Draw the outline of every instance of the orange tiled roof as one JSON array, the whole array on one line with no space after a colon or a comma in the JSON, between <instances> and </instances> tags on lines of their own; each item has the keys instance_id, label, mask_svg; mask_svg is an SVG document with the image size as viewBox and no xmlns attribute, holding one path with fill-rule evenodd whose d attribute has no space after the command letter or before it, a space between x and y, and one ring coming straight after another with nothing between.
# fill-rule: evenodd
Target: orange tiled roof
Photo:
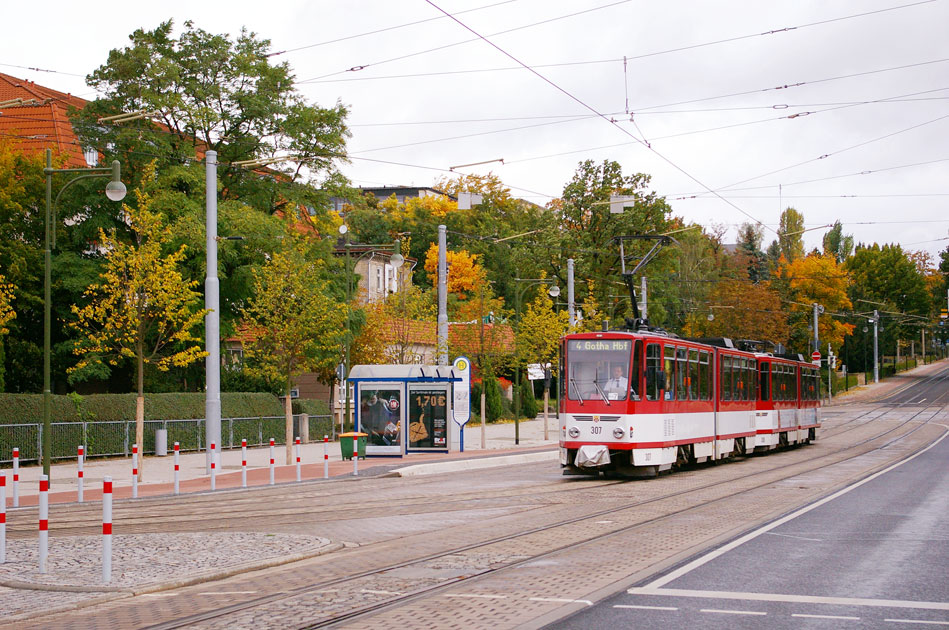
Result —
<instances>
[{"instance_id":1,"label":"orange tiled roof","mask_svg":"<svg viewBox=\"0 0 949 630\"><path fill-rule=\"evenodd\" d=\"M462 353L479 354L481 347L481 325L477 323L449 323L449 349L453 355ZM513 352L515 348L513 330L508 324L484 324L485 333L484 342L486 352Z\"/></svg>"},{"instance_id":2,"label":"orange tiled roof","mask_svg":"<svg viewBox=\"0 0 949 630\"><path fill-rule=\"evenodd\" d=\"M48 148L67 157L67 164L71 167L87 167L82 148L74 133L68 117L69 107L83 108L88 101L81 98L44 87L32 82L0 73L0 102L8 101L19 98L25 100L34 99L38 104L3 108L0 112L0 136L17 140L20 147L27 152L42 152Z\"/></svg>"}]
</instances>

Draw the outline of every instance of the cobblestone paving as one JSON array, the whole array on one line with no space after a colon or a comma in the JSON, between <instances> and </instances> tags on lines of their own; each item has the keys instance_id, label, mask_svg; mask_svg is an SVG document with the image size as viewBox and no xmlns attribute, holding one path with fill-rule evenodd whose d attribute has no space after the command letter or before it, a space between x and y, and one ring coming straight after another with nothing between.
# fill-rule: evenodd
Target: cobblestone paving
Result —
<instances>
[{"instance_id":1,"label":"cobblestone paving","mask_svg":"<svg viewBox=\"0 0 949 630\"><path fill-rule=\"evenodd\" d=\"M945 430L935 425L925 427L884 450L873 450L882 443L914 431L919 423L898 424L913 413L906 408L884 420L863 419L841 426L856 414L842 415L839 428L809 447L679 473L640 483L562 478L540 465L421 481L373 479L351 486L350 497L330 485L308 490L304 499L284 500L272 515L280 530L358 542L363 546L287 566L240 575L222 581L97 605L95 615L82 610L17 624L17 628L68 627L75 628L140 627L230 605L270 598L266 603L217 618L187 620L187 628L299 627L374 604L380 605L437 585L442 588L373 615L351 619L346 628L516 627L568 607L586 606L582 601L643 571L650 571L740 530L827 493L831 489L892 462ZM464 551L462 547L517 534L527 534ZM850 450L842 448L874 437L889 429L892 433ZM550 530L531 530L572 519L582 519ZM246 520L245 529L259 528L260 515ZM396 567L361 577L350 576L386 567ZM826 465L814 471L814 460Z\"/></svg>"}]
</instances>

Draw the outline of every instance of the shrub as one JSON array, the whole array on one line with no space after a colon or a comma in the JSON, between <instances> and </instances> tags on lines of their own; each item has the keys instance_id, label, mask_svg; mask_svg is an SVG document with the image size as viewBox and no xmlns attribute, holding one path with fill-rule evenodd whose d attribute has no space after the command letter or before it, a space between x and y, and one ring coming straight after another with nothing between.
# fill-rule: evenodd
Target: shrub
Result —
<instances>
[{"instance_id":1,"label":"shrub","mask_svg":"<svg viewBox=\"0 0 949 630\"><path fill-rule=\"evenodd\" d=\"M521 415L529 419L534 419L538 414L538 408L536 400L534 396L533 387L531 381L527 380L521 382L520 387L520 411Z\"/></svg>"},{"instance_id":2,"label":"shrub","mask_svg":"<svg viewBox=\"0 0 949 630\"><path fill-rule=\"evenodd\" d=\"M502 416L503 412L502 401L503 399L498 381L494 376L485 376L483 382L485 389L485 410L488 422L493 422Z\"/></svg>"}]
</instances>

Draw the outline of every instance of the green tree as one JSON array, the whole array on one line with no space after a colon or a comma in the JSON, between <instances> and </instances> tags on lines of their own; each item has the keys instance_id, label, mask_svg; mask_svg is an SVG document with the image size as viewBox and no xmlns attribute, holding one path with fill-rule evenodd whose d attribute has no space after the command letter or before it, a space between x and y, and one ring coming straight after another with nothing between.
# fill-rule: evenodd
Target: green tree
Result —
<instances>
[{"instance_id":1,"label":"green tree","mask_svg":"<svg viewBox=\"0 0 949 630\"><path fill-rule=\"evenodd\" d=\"M803 242L804 220L803 214L792 207L788 207L781 213L777 233L782 255L789 263L804 257L804 246Z\"/></svg>"},{"instance_id":2,"label":"green tree","mask_svg":"<svg viewBox=\"0 0 949 630\"><path fill-rule=\"evenodd\" d=\"M766 255L761 249L763 237L763 226L759 224L745 223L739 227L736 254L740 265L744 266L747 270L748 279L755 283L768 280L769 272Z\"/></svg>"},{"instance_id":3,"label":"green tree","mask_svg":"<svg viewBox=\"0 0 949 630\"><path fill-rule=\"evenodd\" d=\"M144 401L144 380L146 363L164 372L172 366L186 366L207 355L192 332L207 312L196 306L202 296L193 289L200 283L184 279L179 269L185 250L184 245L168 255L162 251L172 236L161 215L151 210L151 199L143 187L135 189L136 205L123 204L124 217L133 236L131 244L120 240L115 231L100 233L99 242L105 253L105 267L98 282L85 291L86 305L71 308L76 318L70 325L80 334L73 352L82 359L69 370L71 382L109 375L110 369L131 358L135 366L137 399L136 412L136 444L143 445ZM139 478L143 469L140 461Z\"/></svg>"},{"instance_id":4,"label":"green tree","mask_svg":"<svg viewBox=\"0 0 949 630\"><path fill-rule=\"evenodd\" d=\"M295 379L305 372L332 373L339 361L340 351L346 332L347 309L330 296L325 263L308 258L308 247L304 241L288 233L285 243L255 275L254 292L243 312L243 318L251 335L245 347L245 369L280 386L285 395L286 433L286 463L292 464L293 425L290 390Z\"/></svg>"},{"instance_id":5,"label":"green tree","mask_svg":"<svg viewBox=\"0 0 949 630\"><path fill-rule=\"evenodd\" d=\"M6 325L17 316L12 306L14 298L14 285L6 282L4 276L0 274L0 391L4 391L5 387L4 346L4 337L10 332Z\"/></svg>"},{"instance_id":6,"label":"green tree","mask_svg":"<svg viewBox=\"0 0 949 630\"><path fill-rule=\"evenodd\" d=\"M829 256L833 256L838 263L843 263L853 254L854 242L852 235L844 235L842 225L838 219L829 231L824 234L823 241L823 254Z\"/></svg>"}]
</instances>

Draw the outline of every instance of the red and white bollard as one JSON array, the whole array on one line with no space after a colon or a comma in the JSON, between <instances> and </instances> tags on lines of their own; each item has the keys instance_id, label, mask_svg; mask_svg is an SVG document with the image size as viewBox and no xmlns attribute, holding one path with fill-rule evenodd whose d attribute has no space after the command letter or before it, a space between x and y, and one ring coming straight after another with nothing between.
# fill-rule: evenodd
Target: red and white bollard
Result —
<instances>
[{"instance_id":1,"label":"red and white bollard","mask_svg":"<svg viewBox=\"0 0 949 630\"><path fill-rule=\"evenodd\" d=\"M210 482L212 491L216 490L216 470L217 456L215 448L216 448L216 444L212 442L210 446L211 463L210 476Z\"/></svg>"},{"instance_id":2,"label":"red and white bollard","mask_svg":"<svg viewBox=\"0 0 949 630\"><path fill-rule=\"evenodd\" d=\"M43 574L47 574L48 544L48 497L49 479L47 475L41 475L39 483L39 573Z\"/></svg>"},{"instance_id":3,"label":"red and white bollard","mask_svg":"<svg viewBox=\"0 0 949 630\"><path fill-rule=\"evenodd\" d=\"M77 499L79 503L83 503L84 497L84 473L83 469L84 457L84 446L80 445L78 448L78 457L77 461L78 465L77 476Z\"/></svg>"},{"instance_id":4,"label":"red and white bollard","mask_svg":"<svg viewBox=\"0 0 949 630\"><path fill-rule=\"evenodd\" d=\"M247 443L246 439L242 439L241 447L242 451L242 488L247 488L247 454L246 456Z\"/></svg>"},{"instance_id":5,"label":"red and white bollard","mask_svg":"<svg viewBox=\"0 0 949 630\"><path fill-rule=\"evenodd\" d=\"M353 434L353 463L354 467L353 474L354 476L358 476L358 435Z\"/></svg>"},{"instance_id":6,"label":"red and white bollard","mask_svg":"<svg viewBox=\"0 0 949 630\"><path fill-rule=\"evenodd\" d=\"M174 495L178 495L180 490L179 479L180 470L179 461L179 455L180 447L179 442L175 441L173 449L174 465Z\"/></svg>"},{"instance_id":7,"label":"red and white bollard","mask_svg":"<svg viewBox=\"0 0 949 630\"><path fill-rule=\"evenodd\" d=\"M112 478L106 475L103 480L103 521L102 530L103 536L102 559L102 576L104 584L111 582L112 563L112 499L113 501Z\"/></svg>"},{"instance_id":8,"label":"red and white bollard","mask_svg":"<svg viewBox=\"0 0 949 630\"><path fill-rule=\"evenodd\" d=\"M18 490L19 482L19 448L15 447L13 449L13 507L19 507L19 494Z\"/></svg>"},{"instance_id":9,"label":"red and white bollard","mask_svg":"<svg viewBox=\"0 0 949 630\"><path fill-rule=\"evenodd\" d=\"M269 445L270 449L269 470L269 484L274 486L275 482L275 443L274 438L270 438Z\"/></svg>"},{"instance_id":10,"label":"red and white bollard","mask_svg":"<svg viewBox=\"0 0 949 630\"><path fill-rule=\"evenodd\" d=\"M299 482L301 481L301 467L300 446L301 442L300 437L296 437L295 440L296 462L296 481Z\"/></svg>"},{"instance_id":11,"label":"red and white bollard","mask_svg":"<svg viewBox=\"0 0 949 630\"><path fill-rule=\"evenodd\" d=\"M138 498L138 445L133 443L132 452L132 498Z\"/></svg>"},{"instance_id":12,"label":"red and white bollard","mask_svg":"<svg viewBox=\"0 0 949 630\"><path fill-rule=\"evenodd\" d=\"M6 528L6 472L0 472L0 563L5 563Z\"/></svg>"},{"instance_id":13,"label":"red and white bollard","mask_svg":"<svg viewBox=\"0 0 949 630\"><path fill-rule=\"evenodd\" d=\"M323 439L324 447L324 459L324 479L329 479L329 468L328 445L328 436L324 434L324 441Z\"/></svg>"}]
</instances>

